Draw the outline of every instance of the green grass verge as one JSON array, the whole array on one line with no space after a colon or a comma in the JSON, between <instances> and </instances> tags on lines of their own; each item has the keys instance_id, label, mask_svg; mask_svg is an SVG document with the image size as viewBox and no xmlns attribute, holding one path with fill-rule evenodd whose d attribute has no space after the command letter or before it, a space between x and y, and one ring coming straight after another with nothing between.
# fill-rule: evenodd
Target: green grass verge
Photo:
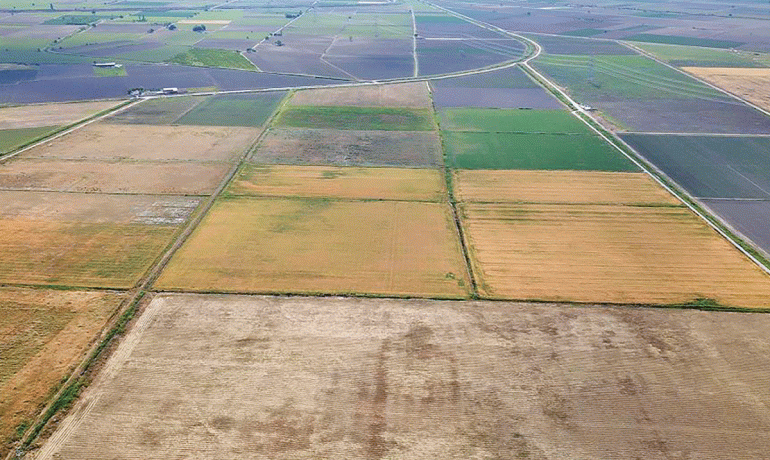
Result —
<instances>
[{"instance_id":1,"label":"green grass verge","mask_svg":"<svg viewBox=\"0 0 770 460\"><path fill-rule=\"evenodd\" d=\"M59 129L57 126L50 126L46 127L41 127L14 129L0 130L0 155L10 152L24 145L50 134Z\"/></svg>"},{"instance_id":2,"label":"green grass verge","mask_svg":"<svg viewBox=\"0 0 770 460\"><path fill-rule=\"evenodd\" d=\"M359 130L425 131L433 130L435 126L432 117L432 112L426 109L388 108L336 107L293 106L284 110L279 116L276 122L277 126L313 128Z\"/></svg>"},{"instance_id":3,"label":"green grass verge","mask_svg":"<svg viewBox=\"0 0 770 460\"><path fill-rule=\"evenodd\" d=\"M467 131L525 133L564 133L589 134L590 130L581 122L568 112L561 110L535 110L458 108L439 111L442 129L450 131Z\"/></svg>"},{"instance_id":4,"label":"green grass verge","mask_svg":"<svg viewBox=\"0 0 770 460\"><path fill-rule=\"evenodd\" d=\"M236 51L227 50L196 48L192 48L185 52L178 54L169 60L168 62L192 66L231 68L256 71L256 67L251 62Z\"/></svg>"},{"instance_id":5,"label":"green grass verge","mask_svg":"<svg viewBox=\"0 0 770 460\"><path fill-rule=\"evenodd\" d=\"M220 95L209 98L198 105L175 122L176 124L197 125L232 126L259 127L263 125L274 111L284 96L286 92L271 92L248 94L238 94Z\"/></svg>"},{"instance_id":6,"label":"green grass verge","mask_svg":"<svg viewBox=\"0 0 770 460\"><path fill-rule=\"evenodd\" d=\"M453 167L463 169L512 169L535 170L580 170L603 171L638 171L635 165L608 145L600 138L595 135L534 134L464 132L443 132L444 146L449 163Z\"/></svg>"},{"instance_id":7,"label":"green grass verge","mask_svg":"<svg viewBox=\"0 0 770 460\"><path fill-rule=\"evenodd\" d=\"M93 67L93 71L95 76L102 77L110 77L127 76L127 73L125 67L112 67L108 68L98 67Z\"/></svg>"}]
</instances>

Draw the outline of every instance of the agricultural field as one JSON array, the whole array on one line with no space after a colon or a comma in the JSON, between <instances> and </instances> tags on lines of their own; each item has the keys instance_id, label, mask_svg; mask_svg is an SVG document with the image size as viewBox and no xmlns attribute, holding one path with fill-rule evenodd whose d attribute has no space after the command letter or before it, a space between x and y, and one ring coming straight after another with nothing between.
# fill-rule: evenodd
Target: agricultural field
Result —
<instances>
[{"instance_id":1,"label":"agricultural field","mask_svg":"<svg viewBox=\"0 0 770 460\"><path fill-rule=\"evenodd\" d=\"M455 227L447 203L392 201L338 201L327 199L306 199L237 197L220 199L185 245L177 253L156 284L156 288L162 290L274 293L353 293L385 295L458 298L467 296L468 282Z\"/></svg>"},{"instance_id":2,"label":"agricultural field","mask_svg":"<svg viewBox=\"0 0 770 460\"><path fill-rule=\"evenodd\" d=\"M257 138L260 133L259 129L239 127L161 126L139 126L131 124L96 123L34 148L24 153L27 158L51 158L74 160L130 160L229 162L244 152ZM180 149L179 145L184 145L185 149Z\"/></svg>"},{"instance_id":3,"label":"agricultural field","mask_svg":"<svg viewBox=\"0 0 770 460\"><path fill-rule=\"evenodd\" d=\"M330 88L297 91L289 101L291 106L331 106L336 107L345 106L368 107L392 107L431 108L431 100L427 85L421 82L397 84Z\"/></svg>"},{"instance_id":4,"label":"agricultural field","mask_svg":"<svg viewBox=\"0 0 770 460\"><path fill-rule=\"evenodd\" d=\"M695 304L706 301L736 307L770 307L770 278L686 208L667 206L532 204L503 203L483 204L466 203L462 205L462 217L480 290L484 296L495 298L642 304Z\"/></svg>"},{"instance_id":5,"label":"agricultural field","mask_svg":"<svg viewBox=\"0 0 770 460\"><path fill-rule=\"evenodd\" d=\"M752 68L761 67L770 67L770 55L732 50L722 50L710 48L642 43L635 43L634 46L658 58L678 67L732 67L739 68L748 67Z\"/></svg>"},{"instance_id":6,"label":"agricultural field","mask_svg":"<svg viewBox=\"0 0 770 460\"><path fill-rule=\"evenodd\" d=\"M171 125L205 99L204 97L186 96L179 97L159 98L144 100L105 119L106 122L121 124Z\"/></svg>"},{"instance_id":7,"label":"agricultural field","mask_svg":"<svg viewBox=\"0 0 770 460\"><path fill-rule=\"evenodd\" d=\"M281 112L276 122L276 126L283 127L334 129L365 130L418 131L430 131L434 129L434 125L431 112L427 109L419 109L391 107L358 107L314 106L290 106Z\"/></svg>"},{"instance_id":8,"label":"agricultural field","mask_svg":"<svg viewBox=\"0 0 770 460\"><path fill-rule=\"evenodd\" d=\"M16 426L33 419L48 396L50 389L60 382L82 358L85 351L95 338L107 320L119 306L124 297L122 293L105 291L95 292L2 287L0 293L0 396L0 456L7 453L7 441L15 436Z\"/></svg>"},{"instance_id":9,"label":"agricultural field","mask_svg":"<svg viewBox=\"0 0 770 460\"><path fill-rule=\"evenodd\" d=\"M56 131L58 127L54 126L44 126L40 127L28 128L6 129L0 130L0 155L11 152L23 146L45 137L50 134Z\"/></svg>"},{"instance_id":10,"label":"agricultural field","mask_svg":"<svg viewBox=\"0 0 770 460\"><path fill-rule=\"evenodd\" d=\"M334 165L343 166L387 166L410 167L434 167L442 164L442 152L438 134L433 131L388 131L380 130L366 131L322 129L270 128L250 158L250 162L261 164Z\"/></svg>"},{"instance_id":11,"label":"agricultural field","mask_svg":"<svg viewBox=\"0 0 770 460\"><path fill-rule=\"evenodd\" d=\"M0 130L43 127L60 126L65 126L107 110L117 105L118 101L96 101L90 102L59 104L48 104L8 107L0 108Z\"/></svg>"},{"instance_id":12,"label":"agricultural field","mask_svg":"<svg viewBox=\"0 0 770 460\"><path fill-rule=\"evenodd\" d=\"M520 458L547 459L700 457L760 458L768 451L766 374L770 331L768 316L715 312L491 302L442 302L414 300L191 295L157 295L70 416L34 458L41 460L78 457L167 459L195 455L206 458L222 457L290 459L319 457L361 459L384 458Z\"/></svg>"},{"instance_id":13,"label":"agricultural field","mask_svg":"<svg viewBox=\"0 0 770 460\"><path fill-rule=\"evenodd\" d=\"M113 161L81 161L50 159L16 158L0 166L0 190L21 190L96 193L138 193L162 195L203 195L212 193L232 166L225 163L205 163Z\"/></svg>"},{"instance_id":14,"label":"agricultural field","mask_svg":"<svg viewBox=\"0 0 770 460\"><path fill-rule=\"evenodd\" d=\"M690 73L748 101L764 109L770 111L770 69L732 68L686 67L683 69Z\"/></svg>"},{"instance_id":15,"label":"agricultural field","mask_svg":"<svg viewBox=\"0 0 770 460\"><path fill-rule=\"evenodd\" d=\"M544 111L473 109L447 109L440 112L443 142L448 164L456 168L467 169L519 169L548 170L561 169L611 171L634 171L636 166L616 151L568 112L555 110Z\"/></svg>"},{"instance_id":16,"label":"agricultural field","mask_svg":"<svg viewBox=\"0 0 770 460\"><path fill-rule=\"evenodd\" d=\"M164 198L142 195L109 195L0 191L0 258L5 261L0 268L0 282L4 284L47 285L64 285L89 287L132 288L172 238L178 225L184 223L200 202L196 198Z\"/></svg>"},{"instance_id":17,"label":"agricultural field","mask_svg":"<svg viewBox=\"0 0 770 460\"><path fill-rule=\"evenodd\" d=\"M374 168L324 166L294 166L246 165L227 190L229 195L246 196L274 196L312 198L366 199L381 200L427 201L442 202L446 195L444 177L436 169Z\"/></svg>"},{"instance_id":18,"label":"agricultural field","mask_svg":"<svg viewBox=\"0 0 770 460\"><path fill-rule=\"evenodd\" d=\"M204 100L193 108L182 115L175 123L185 125L232 126L238 126L259 128L263 126L285 96L285 92L265 92L267 93L243 94L229 94L213 96Z\"/></svg>"}]
</instances>

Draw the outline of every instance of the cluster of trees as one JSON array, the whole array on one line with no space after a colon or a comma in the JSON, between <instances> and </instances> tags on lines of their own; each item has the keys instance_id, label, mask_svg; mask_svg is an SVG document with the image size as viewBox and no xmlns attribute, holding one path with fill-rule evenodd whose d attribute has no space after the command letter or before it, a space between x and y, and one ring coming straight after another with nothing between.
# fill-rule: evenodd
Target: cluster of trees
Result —
<instances>
[{"instance_id":1,"label":"cluster of trees","mask_svg":"<svg viewBox=\"0 0 770 460\"><path fill-rule=\"evenodd\" d=\"M192 31L197 32L202 32L206 31L206 26L202 24L201 24L194 26L192 29Z\"/></svg>"}]
</instances>

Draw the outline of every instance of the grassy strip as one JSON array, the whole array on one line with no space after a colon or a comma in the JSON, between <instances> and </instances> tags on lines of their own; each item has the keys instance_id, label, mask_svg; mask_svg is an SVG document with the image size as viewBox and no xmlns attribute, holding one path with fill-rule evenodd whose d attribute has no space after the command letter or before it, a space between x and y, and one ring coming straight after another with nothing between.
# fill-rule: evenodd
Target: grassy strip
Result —
<instances>
[{"instance_id":1,"label":"grassy strip","mask_svg":"<svg viewBox=\"0 0 770 460\"><path fill-rule=\"evenodd\" d=\"M560 93L525 66L521 68L532 78L539 83L579 116L587 123L605 136L609 142L644 166L648 173L667 186L678 199L696 209L708 222L716 227L730 240L756 259L765 269L770 269L770 260L751 245L737 235L686 193L680 187L658 171L655 166L639 156L612 133L590 117L584 114ZM736 311L735 307L723 307L727 310ZM698 306L698 308L706 308L707 306ZM718 307L708 306L709 309ZM677 307L684 307L682 304Z\"/></svg>"},{"instance_id":2,"label":"grassy strip","mask_svg":"<svg viewBox=\"0 0 770 460\"><path fill-rule=\"evenodd\" d=\"M90 382L87 373L91 369L105 349L110 345L115 337L124 333L127 325L134 317L138 309L139 302L143 299L145 292L141 290L136 297L103 339L91 353L83 365L78 376L71 380L59 393L55 400L51 403L42 416L28 433L21 445L22 450L27 450L45 427L49 420L61 411L69 409L82 391ZM21 425L17 428L17 432L22 429Z\"/></svg>"},{"instance_id":3,"label":"grassy strip","mask_svg":"<svg viewBox=\"0 0 770 460\"><path fill-rule=\"evenodd\" d=\"M169 60L168 62L191 66L228 68L255 71L257 71L257 67L237 51L200 48L193 48L183 53L178 54Z\"/></svg>"}]
</instances>

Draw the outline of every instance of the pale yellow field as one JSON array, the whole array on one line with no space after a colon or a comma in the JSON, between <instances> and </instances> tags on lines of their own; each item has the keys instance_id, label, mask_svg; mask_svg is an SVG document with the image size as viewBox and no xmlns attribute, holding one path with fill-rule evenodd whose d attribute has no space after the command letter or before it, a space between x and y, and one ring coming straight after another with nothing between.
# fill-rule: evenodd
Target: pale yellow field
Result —
<instances>
[{"instance_id":1,"label":"pale yellow field","mask_svg":"<svg viewBox=\"0 0 770 460\"><path fill-rule=\"evenodd\" d=\"M770 278L721 237L684 208L586 205L467 204L462 206L466 233L480 290L484 296L495 298L530 299L620 303L680 303L702 298L715 299L725 305L748 307L770 307Z\"/></svg>"},{"instance_id":2,"label":"pale yellow field","mask_svg":"<svg viewBox=\"0 0 770 460\"><path fill-rule=\"evenodd\" d=\"M323 200L263 199L240 197L224 199L217 203L185 245L179 250L156 284L157 289L182 289L195 291L363 293L436 297L466 297L468 283L456 233L448 205L438 203L388 201L344 202Z\"/></svg>"},{"instance_id":3,"label":"pale yellow field","mask_svg":"<svg viewBox=\"0 0 770 460\"><path fill-rule=\"evenodd\" d=\"M45 158L119 160L124 159L143 160L190 161L231 161L246 150L256 139L260 133L259 129L249 128L198 126L156 126L131 124L95 123L25 152L25 158L41 157Z\"/></svg>"},{"instance_id":4,"label":"pale yellow field","mask_svg":"<svg viewBox=\"0 0 770 460\"><path fill-rule=\"evenodd\" d=\"M117 105L123 101L99 101L95 102L87 102L65 103L45 104L0 108L0 130L52 126L68 125Z\"/></svg>"},{"instance_id":5,"label":"pale yellow field","mask_svg":"<svg viewBox=\"0 0 770 460\"><path fill-rule=\"evenodd\" d=\"M372 85L337 88L326 88L297 91L288 103L292 105L315 106L349 106L372 107L397 107L430 108L432 103L427 84L422 82L405 83L384 85Z\"/></svg>"},{"instance_id":6,"label":"pale yellow field","mask_svg":"<svg viewBox=\"0 0 770 460\"><path fill-rule=\"evenodd\" d=\"M680 204L677 200L645 174L635 173L568 171L485 170L456 170L455 181L458 198L466 202L519 202L542 203L627 204Z\"/></svg>"},{"instance_id":7,"label":"pale yellow field","mask_svg":"<svg viewBox=\"0 0 770 460\"><path fill-rule=\"evenodd\" d=\"M683 67L684 70L717 86L723 89L739 96L767 110L770 110L770 69L766 68L715 68L693 67Z\"/></svg>"},{"instance_id":8,"label":"pale yellow field","mask_svg":"<svg viewBox=\"0 0 770 460\"><path fill-rule=\"evenodd\" d=\"M81 358L88 345L93 341L107 319L122 301L123 294L110 292L60 291L2 287L0 291L0 391L0 457L6 453L4 441L12 435L17 425L36 416L39 408L53 387Z\"/></svg>"},{"instance_id":9,"label":"pale yellow field","mask_svg":"<svg viewBox=\"0 0 770 460\"><path fill-rule=\"evenodd\" d=\"M274 196L319 197L354 199L385 199L415 201L441 201L445 195L444 180L439 170L400 168L374 168L315 166L259 166L247 165L231 185L228 192L235 195Z\"/></svg>"}]
</instances>

